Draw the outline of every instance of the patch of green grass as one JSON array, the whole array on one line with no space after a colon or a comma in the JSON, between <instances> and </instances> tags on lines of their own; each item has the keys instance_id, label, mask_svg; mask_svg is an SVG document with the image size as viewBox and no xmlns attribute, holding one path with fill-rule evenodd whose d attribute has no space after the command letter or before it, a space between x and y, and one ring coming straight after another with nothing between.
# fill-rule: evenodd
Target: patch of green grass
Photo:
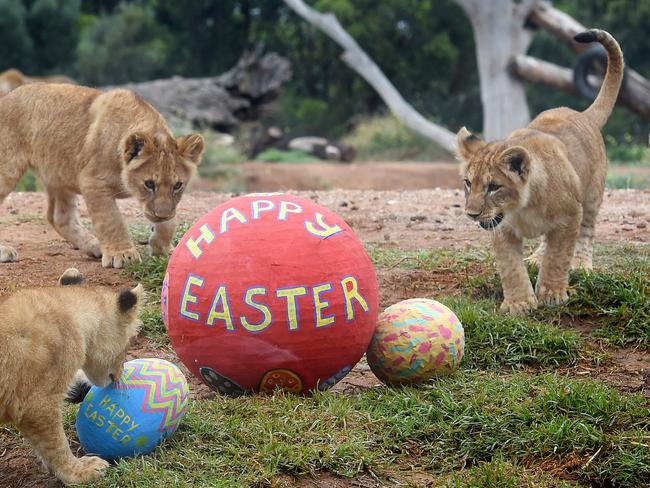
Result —
<instances>
[{"instance_id":1,"label":"patch of green grass","mask_svg":"<svg viewBox=\"0 0 650 488\"><path fill-rule=\"evenodd\" d=\"M524 366L547 367L574 362L583 343L578 333L571 330L563 329L551 324L526 317L514 317L497 313L495 302L486 300L473 300L463 297L456 297L441 300L454 311L463 325L465 332L466 344L463 368L501 368L505 367L518 368Z\"/></svg>"},{"instance_id":2,"label":"patch of green grass","mask_svg":"<svg viewBox=\"0 0 650 488\"><path fill-rule=\"evenodd\" d=\"M618 346L636 343L650 348L650 245L600 245L595 248L594 261L597 271L588 273L580 271L571 273L570 283L574 292L565 305L554 307L541 307L529 316L538 323L571 325L576 321L587 321L596 326L592 335ZM496 313L496 305L503 299L501 283L490 254L473 251L460 253L445 251L403 251L370 247L370 254L375 264L381 267L426 268L431 269L446 267L453 271L473 263L480 265L473 274L466 276L458 274L462 289L479 303L469 304L483 310L482 319L487 322L494 321L489 328L496 331L501 323L510 323L506 315ZM538 270L535 266L529 266L528 271L532 283L536 282Z\"/></svg>"},{"instance_id":3,"label":"patch of green grass","mask_svg":"<svg viewBox=\"0 0 650 488\"><path fill-rule=\"evenodd\" d=\"M417 388L376 388L355 396L321 393L309 398L278 394L271 397L255 396L192 402L180 429L151 456L118 462L96 486L149 486L153 478L159 486L268 486L275 477L284 474L307 476L323 470L342 477L354 477L369 472L381 477L384 470L412 462L415 452L421 467L434 474L449 474L466 467L474 468L460 474L450 486L523 486L514 484L520 477L510 466L534 467L545 460L557 462L582 482L602 486L641 487L650 484L650 424L647 401L639 395L624 395L594 382L573 380L549 374L532 377L519 374L505 378L483 373L467 372Z\"/></svg>"},{"instance_id":4,"label":"patch of green grass","mask_svg":"<svg viewBox=\"0 0 650 488\"><path fill-rule=\"evenodd\" d=\"M378 267L383 268L423 269L450 268L454 270L459 270L472 263L487 264L492 260L490 251L477 248L471 248L461 252L447 249L437 250L407 250L373 244L368 244L366 248L373 264Z\"/></svg>"},{"instance_id":5,"label":"patch of green grass","mask_svg":"<svg viewBox=\"0 0 650 488\"><path fill-rule=\"evenodd\" d=\"M438 479L433 486L444 488L568 488L577 487L577 485L554 477L540 469L535 470L526 468L518 464L498 459L488 462L483 462L464 470L457 471L443 479Z\"/></svg>"},{"instance_id":6,"label":"patch of green grass","mask_svg":"<svg viewBox=\"0 0 650 488\"><path fill-rule=\"evenodd\" d=\"M142 261L129 264L125 269L125 272L132 276L135 280L143 285L147 290L150 296L154 295L159 298L162 288L162 284L168 261L168 257L150 256L142 256Z\"/></svg>"},{"instance_id":7,"label":"patch of green grass","mask_svg":"<svg viewBox=\"0 0 650 488\"><path fill-rule=\"evenodd\" d=\"M282 150L271 148L273 149L268 149L258 154L255 158L256 161L271 162L294 163L306 163L320 161L319 158L301 150Z\"/></svg>"},{"instance_id":8,"label":"patch of green grass","mask_svg":"<svg viewBox=\"0 0 650 488\"><path fill-rule=\"evenodd\" d=\"M141 314L142 325L141 332L144 336L148 338L153 347L159 348L170 344L170 340L163 322L160 305L158 302L145 307Z\"/></svg>"},{"instance_id":9,"label":"patch of green grass","mask_svg":"<svg viewBox=\"0 0 650 488\"><path fill-rule=\"evenodd\" d=\"M566 304L560 307L548 307L540 309L534 315L541 320L572 322L578 320L584 320L598 324L598 328L591 334L614 345L622 346L633 343L637 343L646 348L650 347L650 279L647 271L639 270L624 274L576 272L572 274L572 285L576 291Z\"/></svg>"},{"instance_id":10,"label":"patch of green grass","mask_svg":"<svg viewBox=\"0 0 650 488\"><path fill-rule=\"evenodd\" d=\"M125 268L125 272L134 278L137 282L142 283L150 294L159 297L161 292L164 276L167 266L168 260L168 256L149 256L145 250L141 250L142 261L138 263L131 263ZM130 226L129 230L135 241L141 243L147 243L151 231L148 225L144 224L135 224ZM183 236L192 225L187 222L180 222L177 227L176 232L171 244L175 247Z\"/></svg>"}]
</instances>

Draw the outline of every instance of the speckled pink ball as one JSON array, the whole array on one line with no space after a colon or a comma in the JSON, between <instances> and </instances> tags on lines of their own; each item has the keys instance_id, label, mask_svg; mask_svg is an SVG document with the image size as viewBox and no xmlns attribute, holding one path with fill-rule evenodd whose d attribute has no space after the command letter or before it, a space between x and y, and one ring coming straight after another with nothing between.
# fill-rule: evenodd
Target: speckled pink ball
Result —
<instances>
[{"instance_id":1,"label":"speckled pink ball","mask_svg":"<svg viewBox=\"0 0 650 488\"><path fill-rule=\"evenodd\" d=\"M386 384L415 384L427 381L434 377L447 375L457 369L464 352L464 328L452 310L435 300L416 298L402 301L389 307L380 315L374 336L367 352L368 363L374 374Z\"/></svg>"}]
</instances>

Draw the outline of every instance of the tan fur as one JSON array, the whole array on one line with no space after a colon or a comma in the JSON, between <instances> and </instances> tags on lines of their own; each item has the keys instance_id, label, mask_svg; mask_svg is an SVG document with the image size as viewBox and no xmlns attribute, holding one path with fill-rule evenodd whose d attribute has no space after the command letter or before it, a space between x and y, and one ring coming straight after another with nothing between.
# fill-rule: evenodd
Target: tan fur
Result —
<instances>
[{"instance_id":1,"label":"tan fur","mask_svg":"<svg viewBox=\"0 0 650 488\"><path fill-rule=\"evenodd\" d=\"M102 258L102 266L119 268L141 258L129 238L128 232L119 212L115 199L133 196L142 204L144 215L155 225L149 248L154 255L168 253L175 227L174 218L177 205L200 160L204 145L200 134L174 138L163 118L154 108L130 91L121 89L104 92L85 87L60 84L31 84L17 88L0 99L0 203L12 190L27 169L34 170L48 194L48 219L59 234L88 255ZM79 222L76 200L79 193L84 197L97 237L88 232ZM17 255L13 248L0 245L0 262L17 260ZM146 181L155 185L153 190L145 186Z\"/></svg>"},{"instance_id":2,"label":"tan fur","mask_svg":"<svg viewBox=\"0 0 650 488\"><path fill-rule=\"evenodd\" d=\"M120 378L128 344L139 328L139 311L142 300L142 285L130 290L137 298L135 305L123 312L118 307L118 293L106 288L77 286L28 289L17 292L0 302L0 423L13 423L32 445L46 465L66 484L85 483L100 477L109 464L99 458L87 456L77 459L71 451L63 429L61 404L79 369L96 385L105 386L114 378Z\"/></svg>"},{"instance_id":3,"label":"tan fur","mask_svg":"<svg viewBox=\"0 0 650 488\"><path fill-rule=\"evenodd\" d=\"M8 93L14 89L25 84L38 83L64 83L75 84L75 81L68 77L56 75L54 76L25 76L20 70L13 68L0 72L0 96Z\"/></svg>"},{"instance_id":4,"label":"tan fur","mask_svg":"<svg viewBox=\"0 0 650 488\"><path fill-rule=\"evenodd\" d=\"M601 41L608 53L609 61L604 83L595 102L582 113L564 107L545 111L535 118L527 128L516 130L506 140L487 143L473 136L463 127L458 134L458 149L462 175L466 183L466 214L486 228L491 228L497 266L503 284L504 298L501 310L518 315L536 307L538 303L558 304L568 300L568 275L570 267L592 269L592 243L596 218L603 196L607 165L604 142L600 130L610 115L616 100L623 74L623 56L614 38L603 30L592 30L585 33L587 39ZM534 291L523 262L522 249L523 238L532 238L543 236L542 243L532 258L541 266Z\"/></svg>"}]
</instances>

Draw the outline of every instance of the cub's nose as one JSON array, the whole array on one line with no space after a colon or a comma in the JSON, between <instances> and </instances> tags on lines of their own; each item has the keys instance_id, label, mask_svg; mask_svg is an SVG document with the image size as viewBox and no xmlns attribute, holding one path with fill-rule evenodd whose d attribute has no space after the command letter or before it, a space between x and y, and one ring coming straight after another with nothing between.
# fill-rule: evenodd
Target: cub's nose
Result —
<instances>
[{"instance_id":1,"label":"cub's nose","mask_svg":"<svg viewBox=\"0 0 650 488\"><path fill-rule=\"evenodd\" d=\"M476 219L482 213L480 212L475 213L470 211L466 211L467 216L472 219Z\"/></svg>"}]
</instances>

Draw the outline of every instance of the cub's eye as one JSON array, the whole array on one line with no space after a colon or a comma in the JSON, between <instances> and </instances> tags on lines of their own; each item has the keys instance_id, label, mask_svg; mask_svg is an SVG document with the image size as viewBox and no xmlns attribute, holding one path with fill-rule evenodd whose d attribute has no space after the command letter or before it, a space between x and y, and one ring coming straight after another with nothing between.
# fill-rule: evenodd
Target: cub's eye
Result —
<instances>
[{"instance_id":1,"label":"cub's eye","mask_svg":"<svg viewBox=\"0 0 650 488\"><path fill-rule=\"evenodd\" d=\"M183 186L183 183L179 181L173 186L173 190L176 191L180 190Z\"/></svg>"},{"instance_id":2,"label":"cub's eye","mask_svg":"<svg viewBox=\"0 0 650 488\"><path fill-rule=\"evenodd\" d=\"M500 190L501 186L491 182L488 186L486 190L490 193L496 192L499 188Z\"/></svg>"},{"instance_id":3,"label":"cub's eye","mask_svg":"<svg viewBox=\"0 0 650 488\"><path fill-rule=\"evenodd\" d=\"M156 187L155 182L152 180L146 180L144 183L145 188L146 188L151 191L154 191Z\"/></svg>"},{"instance_id":4,"label":"cub's eye","mask_svg":"<svg viewBox=\"0 0 650 488\"><path fill-rule=\"evenodd\" d=\"M464 183L467 190L469 191L471 188L471 183L468 179L464 179Z\"/></svg>"}]
</instances>

